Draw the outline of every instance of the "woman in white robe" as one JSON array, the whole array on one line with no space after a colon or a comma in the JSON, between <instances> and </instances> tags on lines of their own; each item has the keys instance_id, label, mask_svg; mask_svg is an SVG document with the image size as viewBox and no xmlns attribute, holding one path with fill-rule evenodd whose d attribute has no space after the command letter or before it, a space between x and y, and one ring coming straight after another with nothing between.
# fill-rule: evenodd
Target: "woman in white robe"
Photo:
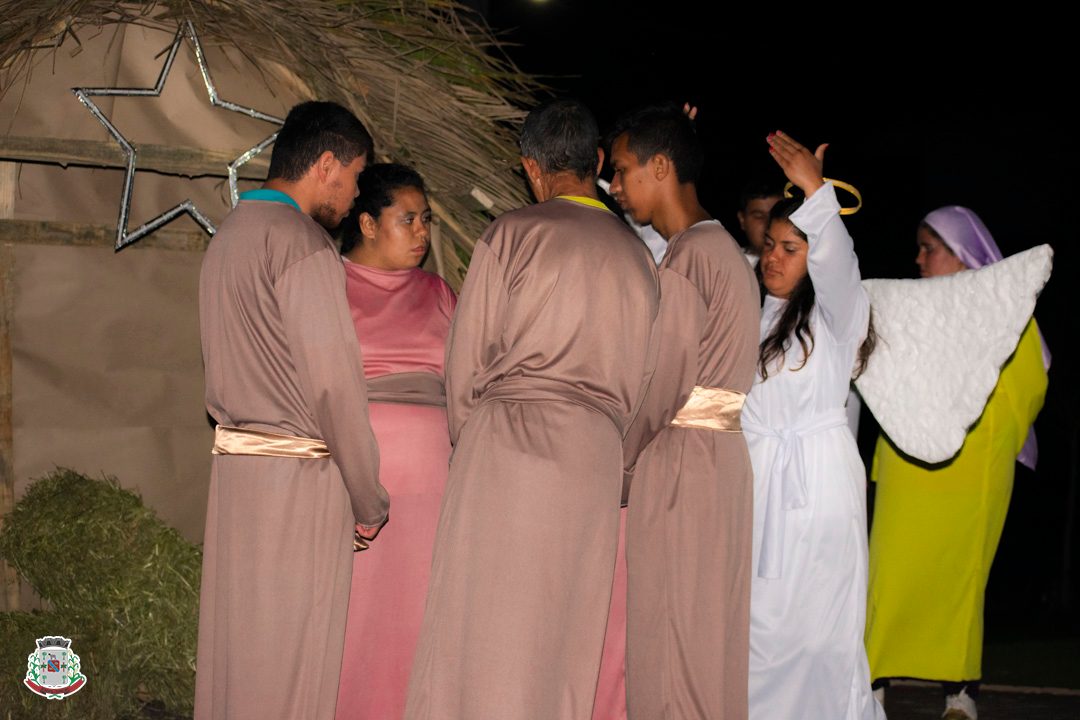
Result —
<instances>
[{"instance_id":1,"label":"woman in white robe","mask_svg":"<svg viewBox=\"0 0 1080 720\"><path fill-rule=\"evenodd\" d=\"M851 239L842 222L834 189L821 175L825 145L813 154L780 132L769 137L771 155L807 199L780 202L772 213L761 265L766 294L761 321L762 354L755 382L746 400L742 420L754 470L754 532L751 601L749 704L751 719L823 718L844 720L884 718L884 712L872 696L867 659L863 643L868 560L864 469L844 413L851 379L873 342L862 348L869 332L870 309Z\"/></svg>"}]
</instances>

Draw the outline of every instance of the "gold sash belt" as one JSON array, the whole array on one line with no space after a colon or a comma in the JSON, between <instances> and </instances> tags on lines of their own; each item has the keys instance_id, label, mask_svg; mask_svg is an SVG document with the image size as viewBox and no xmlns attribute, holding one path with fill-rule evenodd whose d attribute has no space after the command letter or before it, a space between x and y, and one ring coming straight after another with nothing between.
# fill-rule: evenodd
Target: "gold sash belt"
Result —
<instances>
[{"instance_id":1,"label":"gold sash belt","mask_svg":"<svg viewBox=\"0 0 1080 720\"><path fill-rule=\"evenodd\" d=\"M250 455L280 457L317 459L331 457L325 441L267 432L219 425L216 429L212 455Z\"/></svg>"},{"instance_id":2,"label":"gold sash belt","mask_svg":"<svg viewBox=\"0 0 1080 720\"><path fill-rule=\"evenodd\" d=\"M746 396L742 393L721 388L695 386L685 405L679 410L671 424L672 426L709 429L724 432L741 432L741 412Z\"/></svg>"}]
</instances>

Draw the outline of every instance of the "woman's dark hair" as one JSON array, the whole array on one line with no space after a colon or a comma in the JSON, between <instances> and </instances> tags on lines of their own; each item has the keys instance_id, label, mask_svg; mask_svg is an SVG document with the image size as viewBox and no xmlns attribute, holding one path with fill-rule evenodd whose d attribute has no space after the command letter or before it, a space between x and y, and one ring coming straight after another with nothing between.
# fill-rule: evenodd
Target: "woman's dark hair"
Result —
<instances>
[{"instance_id":1,"label":"woman's dark hair","mask_svg":"<svg viewBox=\"0 0 1080 720\"><path fill-rule=\"evenodd\" d=\"M346 254L361 243L360 216L366 212L373 218L378 219L383 209L393 204L395 191L405 188L415 188L426 195L426 190L423 180L415 170L403 165L391 163L380 163L367 166L360 175L357 182L359 193L350 212L341 225L341 254Z\"/></svg>"},{"instance_id":2,"label":"woman's dark hair","mask_svg":"<svg viewBox=\"0 0 1080 720\"><path fill-rule=\"evenodd\" d=\"M791 293L778 321L768 335L762 340L759 350L759 371L763 380L768 378L768 367L778 358L783 359L791 343L791 336L795 336L803 350L804 361L792 371L802 370L814 348L814 338L809 322L815 299L815 291L808 272L799 282ZM858 352L852 380L861 375L876 344L877 338L871 314L866 336ZM790 222L790 217L803 203L803 197L783 198L770 210L769 225L778 220ZM807 236L792 223L793 231L805 241Z\"/></svg>"}]
</instances>

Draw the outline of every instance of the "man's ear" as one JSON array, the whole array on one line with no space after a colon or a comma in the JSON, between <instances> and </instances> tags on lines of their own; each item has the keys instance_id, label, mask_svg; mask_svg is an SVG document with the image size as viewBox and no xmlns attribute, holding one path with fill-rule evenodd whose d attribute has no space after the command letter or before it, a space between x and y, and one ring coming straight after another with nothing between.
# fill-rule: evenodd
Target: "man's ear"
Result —
<instances>
[{"instance_id":1,"label":"man's ear","mask_svg":"<svg viewBox=\"0 0 1080 720\"><path fill-rule=\"evenodd\" d=\"M604 150L598 146L597 151L597 155L598 159L597 163L596 172L598 178L602 169L605 157Z\"/></svg>"},{"instance_id":2,"label":"man's ear","mask_svg":"<svg viewBox=\"0 0 1080 720\"><path fill-rule=\"evenodd\" d=\"M368 213L365 212L360 214L359 219L359 226L361 233L365 239L374 239L376 232L377 221Z\"/></svg>"},{"instance_id":3,"label":"man's ear","mask_svg":"<svg viewBox=\"0 0 1080 720\"><path fill-rule=\"evenodd\" d=\"M541 172L541 170L537 159L521 156L521 163L528 179L532 182L538 182Z\"/></svg>"},{"instance_id":4,"label":"man's ear","mask_svg":"<svg viewBox=\"0 0 1080 720\"><path fill-rule=\"evenodd\" d=\"M674 167L669 157L661 153L658 153L650 159L650 168L654 177L658 182L662 182L674 171Z\"/></svg>"},{"instance_id":5,"label":"man's ear","mask_svg":"<svg viewBox=\"0 0 1080 720\"><path fill-rule=\"evenodd\" d=\"M533 195L538 202L542 202L549 198L546 196L542 181L542 171L538 161L535 159L522 156L521 159L522 166L525 172L527 181Z\"/></svg>"},{"instance_id":6,"label":"man's ear","mask_svg":"<svg viewBox=\"0 0 1080 720\"><path fill-rule=\"evenodd\" d=\"M318 157L313 166L317 179L321 182L326 182L331 173L339 163L332 151L326 150Z\"/></svg>"},{"instance_id":7,"label":"man's ear","mask_svg":"<svg viewBox=\"0 0 1080 720\"><path fill-rule=\"evenodd\" d=\"M739 210L737 213L737 218L740 225L740 229L745 232L746 228L745 226L746 216L743 210Z\"/></svg>"}]
</instances>

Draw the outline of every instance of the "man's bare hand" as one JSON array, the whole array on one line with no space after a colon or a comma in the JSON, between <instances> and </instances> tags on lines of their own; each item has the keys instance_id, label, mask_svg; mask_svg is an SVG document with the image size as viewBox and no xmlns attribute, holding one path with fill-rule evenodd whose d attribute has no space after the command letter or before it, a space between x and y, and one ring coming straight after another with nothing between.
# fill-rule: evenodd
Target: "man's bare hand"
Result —
<instances>
[{"instance_id":1,"label":"man's bare hand","mask_svg":"<svg viewBox=\"0 0 1080 720\"><path fill-rule=\"evenodd\" d=\"M376 537L381 529L382 525L376 526L365 526L357 524L354 531L353 548L354 552L359 552L368 549L371 543Z\"/></svg>"},{"instance_id":2,"label":"man's bare hand","mask_svg":"<svg viewBox=\"0 0 1080 720\"><path fill-rule=\"evenodd\" d=\"M369 542L362 537L358 531L354 531L353 546L353 552L359 552L368 549L370 546Z\"/></svg>"},{"instance_id":3,"label":"man's bare hand","mask_svg":"<svg viewBox=\"0 0 1080 720\"><path fill-rule=\"evenodd\" d=\"M688 102L684 103L683 112L691 121L695 120L698 113L698 109L697 106L693 106Z\"/></svg>"},{"instance_id":4,"label":"man's bare hand","mask_svg":"<svg viewBox=\"0 0 1080 720\"><path fill-rule=\"evenodd\" d=\"M767 138L770 154L779 165L789 180L803 191L807 198L825 184L822 178L824 153L829 144L820 144L814 154L790 137L778 130Z\"/></svg>"}]
</instances>

